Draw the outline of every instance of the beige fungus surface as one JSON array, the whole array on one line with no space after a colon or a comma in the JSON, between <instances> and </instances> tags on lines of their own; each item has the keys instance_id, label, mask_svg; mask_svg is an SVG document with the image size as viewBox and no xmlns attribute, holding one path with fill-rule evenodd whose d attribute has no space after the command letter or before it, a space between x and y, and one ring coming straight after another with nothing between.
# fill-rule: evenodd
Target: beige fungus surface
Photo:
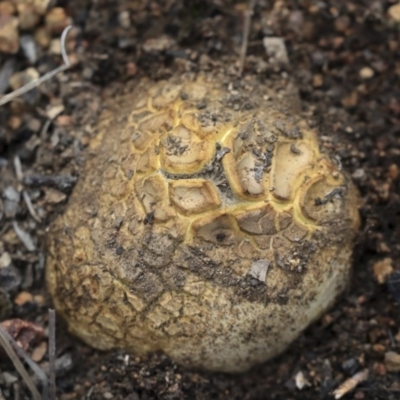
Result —
<instances>
[{"instance_id":1,"label":"beige fungus surface","mask_svg":"<svg viewBox=\"0 0 400 400\"><path fill-rule=\"evenodd\" d=\"M347 176L320 150L316 133L300 115L295 92L283 84L262 84L250 78L234 85L227 78L175 77L161 82L140 81L134 89L112 101L103 114L87 154L87 162L65 212L51 226L46 279L57 309L65 318L71 331L92 346L101 349L123 348L136 354L161 351L182 365L226 372L239 372L279 354L313 321L331 306L346 285L350 273L352 246L358 226L357 195Z\"/></svg>"}]
</instances>

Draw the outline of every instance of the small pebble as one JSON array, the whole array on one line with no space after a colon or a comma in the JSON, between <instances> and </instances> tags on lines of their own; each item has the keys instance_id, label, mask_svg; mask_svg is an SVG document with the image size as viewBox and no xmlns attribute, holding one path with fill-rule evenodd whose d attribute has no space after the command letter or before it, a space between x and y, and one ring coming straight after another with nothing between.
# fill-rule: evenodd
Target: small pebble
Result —
<instances>
[{"instance_id":1,"label":"small pebble","mask_svg":"<svg viewBox=\"0 0 400 400\"><path fill-rule=\"evenodd\" d=\"M14 304L21 306L28 302L33 302L33 297L31 293L24 291L23 291L19 293L14 300Z\"/></svg>"},{"instance_id":2,"label":"small pebble","mask_svg":"<svg viewBox=\"0 0 400 400\"><path fill-rule=\"evenodd\" d=\"M39 28L35 30L34 37L37 44L44 49L48 48L50 44L51 40L51 37L47 30L43 27L39 27Z\"/></svg>"},{"instance_id":3,"label":"small pebble","mask_svg":"<svg viewBox=\"0 0 400 400\"><path fill-rule=\"evenodd\" d=\"M359 72L360 77L363 79L369 79L373 77L374 75L374 70L372 68L368 67L363 67Z\"/></svg>"},{"instance_id":4,"label":"small pebble","mask_svg":"<svg viewBox=\"0 0 400 400\"><path fill-rule=\"evenodd\" d=\"M391 164L388 169L388 175L390 179L394 181L395 180L398 178L399 174L399 166L396 164Z\"/></svg>"},{"instance_id":5,"label":"small pebble","mask_svg":"<svg viewBox=\"0 0 400 400\"><path fill-rule=\"evenodd\" d=\"M129 29L131 25L130 19L130 15L129 11L125 10L123 11L121 11L119 15L119 22L120 26L124 29Z\"/></svg>"},{"instance_id":6,"label":"small pebble","mask_svg":"<svg viewBox=\"0 0 400 400\"><path fill-rule=\"evenodd\" d=\"M289 58L287 52L286 46L283 38L277 37L265 37L263 40L263 44L265 48L271 64L285 65L289 65Z\"/></svg>"},{"instance_id":7,"label":"small pebble","mask_svg":"<svg viewBox=\"0 0 400 400\"><path fill-rule=\"evenodd\" d=\"M348 28L349 27L351 22L349 17L350 16L344 15L337 17L334 23L335 29L340 32L345 32Z\"/></svg>"},{"instance_id":8,"label":"small pebble","mask_svg":"<svg viewBox=\"0 0 400 400\"><path fill-rule=\"evenodd\" d=\"M51 120L53 120L65 110L65 108L63 104L57 104L55 105L51 105L47 106L46 111L46 116Z\"/></svg>"},{"instance_id":9,"label":"small pebble","mask_svg":"<svg viewBox=\"0 0 400 400\"><path fill-rule=\"evenodd\" d=\"M15 115L12 115L9 119L7 123L8 126L13 130L17 130L22 125L22 121L21 118Z\"/></svg>"},{"instance_id":10,"label":"small pebble","mask_svg":"<svg viewBox=\"0 0 400 400\"><path fill-rule=\"evenodd\" d=\"M317 74L313 76L313 86L316 87L321 87L323 84L323 76L321 74Z\"/></svg>"},{"instance_id":11,"label":"small pebble","mask_svg":"<svg viewBox=\"0 0 400 400\"><path fill-rule=\"evenodd\" d=\"M4 201L3 200L4 213L7 218L13 218L17 214L20 198L20 193L15 189L11 186L7 186L3 193L3 197Z\"/></svg>"},{"instance_id":12,"label":"small pebble","mask_svg":"<svg viewBox=\"0 0 400 400\"><path fill-rule=\"evenodd\" d=\"M12 260L8 252L3 252L0 256L0 269L2 268L6 268L10 266L12 261Z\"/></svg>"},{"instance_id":13,"label":"small pebble","mask_svg":"<svg viewBox=\"0 0 400 400\"><path fill-rule=\"evenodd\" d=\"M19 48L18 19L12 16L8 15L0 14L0 50L1 52L14 54L18 52Z\"/></svg>"},{"instance_id":14,"label":"small pebble","mask_svg":"<svg viewBox=\"0 0 400 400\"><path fill-rule=\"evenodd\" d=\"M164 51L172 47L175 43L174 39L167 35L162 35L161 37L148 39L144 42L143 46L143 50L146 52L159 52Z\"/></svg>"},{"instance_id":15,"label":"small pebble","mask_svg":"<svg viewBox=\"0 0 400 400\"><path fill-rule=\"evenodd\" d=\"M341 102L344 107L349 108L355 107L358 103L358 95L356 91L353 91L353 92L346 96L342 98Z\"/></svg>"},{"instance_id":16,"label":"small pebble","mask_svg":"<svg viewBox=\"0 0 400 400\"><path fill-rule=\"evenodd\" d=\"M61 41L59 38L55 38L50 41L49 50L50 53L56 55L60 55L62 51Z\"/></svg>"},{"instance_id":17,"label":"small pebble","mask_svg":"<svg viewBox=\"0 0 400 400\"><path fill-rule=\"evenodd\" d=\"M52 9L47 13L45 17L45 21L46 29L52 34L60 34L67 26L71 24L71 19L67 15L64 9L60 7L56 7Z\"/></svg>"},{"instance_id":18,"label":"small pebble","mask_svg":"<svg viewBox=\"0 0 400 400\"><path fill-rule=\"evenodd\" d=\"M56 118L55 122L57 126L62 127L66 127L71 125L72 123L72 117L69 115L60 115Z\"/></svg>"},{"instance_id":19,"label":"small pebble","mask_svg":"<svg viewBox=\"0 0 400 400\"><path fill-rule=\"evenodd\" d=\"M37 60L36 44L32 35L22 35L20 39L20 44L25 56L29 61L33 65Z\"/></svg>"},{"instance_id":20,"label":"small pebble","mask_svg":"<svg viewBox=\"0 0 400 400\"><path fill-rule=\"evenodd\" d=\"M16 4L19 20L19 28L23 30L30 30L34 28L38 24L40 20L40 16L35 12L33 4L29 4L28 2L21 2L21 1Z\"/></svg>"},{"instance_id":21,"label":"small pebble","mask_svg":"<svg viewBox=\"0 0 400 400\"><path fill-rule=\"evenodd\" d=\"M378 282L379 283L381 284L385 283L386 279L393 271L392 262L393 262L391 258L386 258L382 260L377 262L373 265L373 267L374 275Z\"/></svg>"},{"instance_id":22,"label":"small pebble","mask_svg":"<svg viewBox=\"0 0 400 400\"><path fill-rule=\"evenodd\" d=\"M45 193L45 201L51 204L57 204L64 201L65 200L67 196L63 193L55 189L51 188L46 188L44 189Z\"/></svg>"},{"instance_id":23,"label":"small pebble","mask_svg":"<svg viewBox=\"0 0 400 400\"><path fill-rule=\"evenodd\" d=\"M47 351L47 343L48 342L44 341L34 348L31 355L31 359L35 362L39 362L42 361L43 358Z\"/></svg>"},{"instance_id":24,"label":"small pebble","mask_svg":"<svg viewBox=\"0 0 400 400\"><path fill-rule=\"evenodd\" d=\"M295 378L295 382L297 389L301 390L307 387L311 386L310 382L306 379L303 372L301 371L300 371L296 374Z\"/></svg>"},{"instance_id":25,"label":"small pebble","mask_svg":"<svg viewBox=\"0 0 400 400\"><path fill-rule=\"evenodd\" d=\"M41 295L36 295L34 296L33 297L33 298L36 304L40 307L44 306L46 302L44 297Z\"/></svg>"},{"instance_id":26,"label":"small pebble","mask_svg":"<svg viewBox=\"0 0 400 400\"><path fill-rule=\"evenodd\" d=\"M388 16L396 22L400 22L400 2L396 4L388 8Z\"/></svg>"},{"instance_id":27,"label":"small pebble","mask_svg":"<svg viewBox=\"0 0 400 400\"><path fill-rule=\"evenodd\" d=\"M31 131L36 133L37 131L38 133L41 128L41 124L42 125L40 120L36 118L32 118L28 121L27 126L27 128Z\"/></svg>"},{"instance_id":28,"label":"small pebble","mask_svg":"<svg viewBox=\"0 0 400 400\"><path fill-rule=\"evenodd\" d=\"M53 0L35 0L33 1L34 5L34 8L36 13L40 15L44 15L48 9L49 6L52 1ZM27 0L22 0L25 1Z\"/></svg>"},{"instance_id":29,"label":"small pebble","mask_svg":"<svg viewBox=\"0 0 400 400\"><path fill-rule=\"evenodd\" d=\"M9 387L18 381L18 377L12 374L7 372L3 372L2 375L3 380L6 387Z\"/></svg>"},{"instance_id":30,"label":"small pebble","mask_svg":"<svg viewBox=\"0 0 400 400\"><path fill-rule=\"evenodd\" d=\"M128 62L126 66L126 72L128 76L128 77L132 77L136 75L138 70L136 64L132 62Z\"/></svg>"},{"instance_id":31,"label":"small pebble","mask_svg":"<svg viewBox=\"0 0 400 400\"><path fill-rule=\"evenodd\" d=\"M390 372L399 372L400 370L400 354L397 353L392 351L390 351L385 353L385 357L384 361L386 369Z\"/></svg>"}]
</instances>

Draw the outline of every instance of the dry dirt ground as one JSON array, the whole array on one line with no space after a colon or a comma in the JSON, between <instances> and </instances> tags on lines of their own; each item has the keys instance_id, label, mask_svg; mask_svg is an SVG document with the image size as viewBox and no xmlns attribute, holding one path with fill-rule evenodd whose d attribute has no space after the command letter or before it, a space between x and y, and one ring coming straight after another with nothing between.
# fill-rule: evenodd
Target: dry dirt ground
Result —
<instances>
[{"instance_id":1,"label":"dry dirt ground","mask_svg":"<svg viewBox=\"0 0 400 400\"><path fill-rule=\"evenodd\" d=\"M57 321L57 391L60 399L253 399L333 399L332 391L360 371L368 370L368 378L343 398L350 399L399 399L400 392L399 360L388 361L388 352L400 352L400 224L400 25L389 18L387 11L396 1L353 0L345 1L290 0L280 1L259 0L255 6L243 74L256 73L265 78L278 74L292 74L299 87L304 109L311 113L319 127L324 143L338 155L344 168L353 176L362 196L362 228L355 251L354 272L350 287L337 304L322 320L312 326L279 358L239 376L210 374L184 370L162 356L139 359L120 352L105 354L94 351L66 333L62 321ZM228 0L96 0L58 0L57 5L64 8L77 28L69 35L68 50L75 66L17 100L0 108L0 300L4 302L2 320L18 318L28 325L17 339L28 342L27 351L44 369L48 363L47 340L49 298L44 287L43 273L46 250L46 226L64 207L84 159L84 151L103 102L129 80L147 75L154 79L167 77L177 70L225 71L235 77L247 2ZM20 50L16 55L1 54L1 72L11 59L13 73L33 66L41 75L62 63L60 56L51 51L41 50L33 64L29 62L24 51ZM31 399L30 395L8 358L0 354L0 399ZM278 67L266 54L262 38L276 36L285 39L290 61L285 68ZM7 88L7 76L0 73L0 83ZM45 330L35 334L30 323Z\"/></svg>"}]
</instances>

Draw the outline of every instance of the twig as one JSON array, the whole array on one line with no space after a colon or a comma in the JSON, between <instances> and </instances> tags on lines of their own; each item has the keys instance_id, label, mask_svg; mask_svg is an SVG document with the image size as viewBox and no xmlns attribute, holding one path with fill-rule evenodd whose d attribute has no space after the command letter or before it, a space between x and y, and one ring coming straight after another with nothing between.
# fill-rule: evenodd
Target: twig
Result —
<instances>
[{"instance_id":1,"label":"twig","mask_svg":"<svg viewBox=\"0 0 400 400\"><path fill-rule=\"evenodd\" d=\"M56 360L56 344L55 340L56 336L55 329L56 331L55 322L56 317L54 309L49 309L49 368L50 390L50 400L56 400L56 364L55 366Z\"/></svg>"},{"instance_id":2,"label":"twig","mask_svg":"<svg viewBox=\"0 0 400 400\"><path fill-rule=\"evenodd\" d=\"M248 8L246 12L245 11L245 16L243 32L242 43L240 54L239 63L239 75L241 75L243 71L244 67L244 64L247 51L249 34L250 30L251 22L251 16L252 18L254 8L257 1L258 0L250 0Z\"/></svg>"},{"instance_id":3,"label":"twig","mask_svg":"<svg viewBox=\"0 0 400 400\"><path fill-rule=\"evenodd\" d=\"M367 380L369 372L368 369L364 369L345 381L345 382L341 384L338 388L334 390L332 394L333 394L335 399L340 399L345 395L351 391L356 388L357 385Z\"/></svg>"},{"instance_id":4,"label":"twig","mask_svg":"<svg viewBox=\"0 0 400 400\"><path fill-rule=\"evenodd\" d=\"M67 35L72 26L67 26L64 30L61 37L61 51L64 65L60 66L52 71L49 72L37 79L36 79L20 88L0 98L0 106L1 106L18 97L36 87L48 80L60 72L67 70L71 65L71 63L66 52L65 43Z\"/></svg>"},{"instance_id":5,"label":"twig","mask_svg":"<svg viewBox=\"0 0 400 400\"><path fill-rule=\"evenodd\" d=\"M27 371L21 362L11 344L13 339L5 330L0 324L0 342L9 357L12 361L15 367L23 379L25 383L31 392L33 400L42 400L41 396L33 382Z\"/></svg>"}]
</instances>

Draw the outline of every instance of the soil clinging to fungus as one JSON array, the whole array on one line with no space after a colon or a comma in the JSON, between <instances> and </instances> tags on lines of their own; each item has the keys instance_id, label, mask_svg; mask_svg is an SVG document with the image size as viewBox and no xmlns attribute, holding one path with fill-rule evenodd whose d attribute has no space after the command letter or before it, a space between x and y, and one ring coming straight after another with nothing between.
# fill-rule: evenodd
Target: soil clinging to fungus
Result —
<instances>
[{"instance_id":1,"label":"soil clinging to fungus","mask_svg":"<svg viewBox=\"0 0 400 400\"><path fill-rule=\"evenodd\" d=\"M357 193L349 178L320 148L316 132L301 114L295 88L283 83L261 83L251 77L235 83L223 76L211 77L201 75L174 77L166 81L154 82L144 79L126 93L114 99L103 113L87 155L87 162L64 214L57 218L50 230L46 280L57 310L66 318L70 331L98 349L123 348L136 354L161 351L179 363L191 367L228 372L241 372L280 353L311 323L327 310L346 286L351 268L351 254L359 223Z\"/></svg>"}]
</instances>

